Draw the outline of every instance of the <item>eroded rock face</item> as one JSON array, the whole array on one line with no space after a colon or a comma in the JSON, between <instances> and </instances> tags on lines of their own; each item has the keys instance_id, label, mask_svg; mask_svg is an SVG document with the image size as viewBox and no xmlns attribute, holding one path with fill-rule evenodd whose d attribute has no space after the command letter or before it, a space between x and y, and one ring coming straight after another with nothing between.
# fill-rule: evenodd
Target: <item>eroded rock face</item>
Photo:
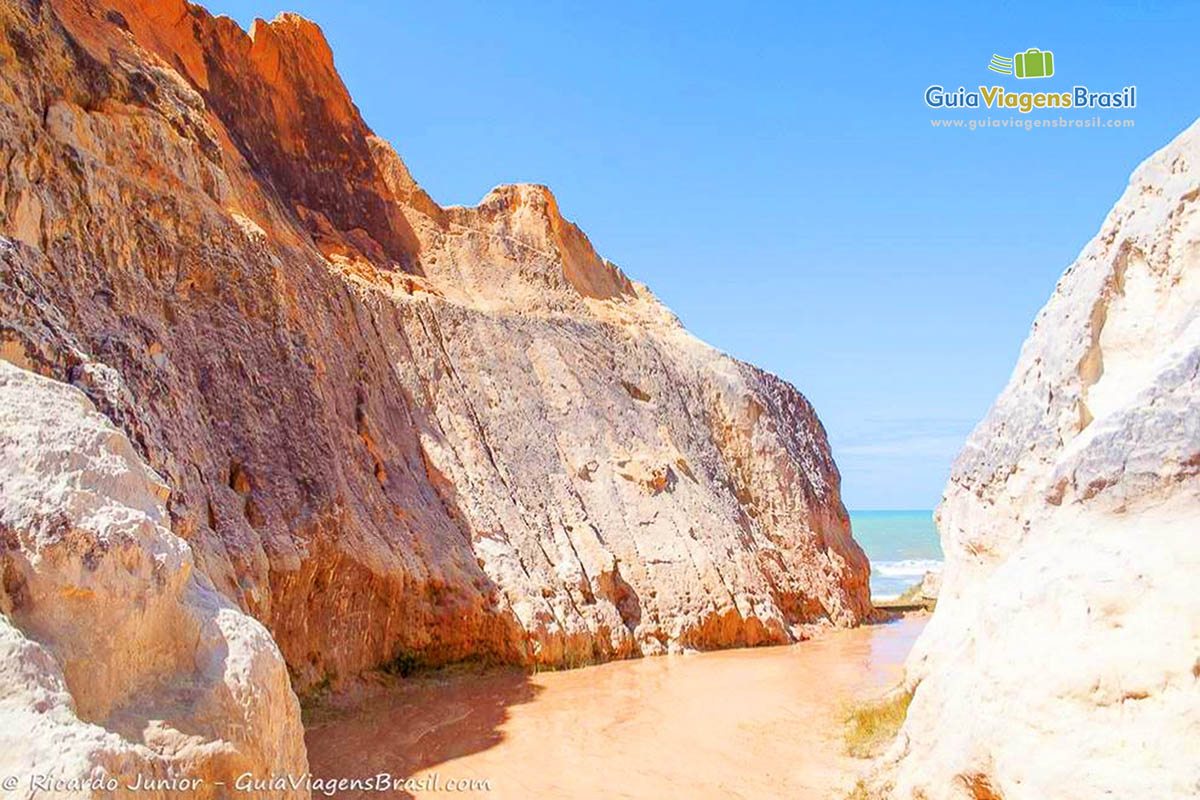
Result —
<instances>
[{"instance_id":1,"label":"eroded rock face","mask_svg":"<svg viewBox=\"0 0 1200 800\"><path fill-rule=\"evenodd\" d=\"M1098 234L1063 277L1033 326L1012 378L959 457L937 516L947 563L937 610L910 657L907 678L917 687L906 724L875 786L884 795L897 798L1182 798L1200 795L1200 762L1188 748L1200 735L1200 535L1200 202L1200 124L1196 124L1140 166Z\"/></svg>"},{"instance_id":2,"label":"eroded rock face","mask_svg":"<svg viewBox=\"0 0 1200 800\"><path fill-rule=\"evenodd\" d=\"M390 146L370 134L333 69L329 48L315 25L290 15L255 24L249 34L182 1L55 2L0 5L0 164L0 349L7 360L80 388L121 428L170 487L170 527L191 545L200 573L274 634L299 691L401 658L437 662L468 658L571 663L680 649L792 641L810 624L854 625L869 612L866 559L852 540L824 430L807 402L792 386L699 343L647 290L600 257L543 186L500 186L474 208L441 208L422 191Z\"/></svg>"},{"instance_id":3,"label":"eroded rock face","mask_svg":"<svg viewBox=\"0 0 1200 800\"><path fill-rule=\"evenodd\" d=\"M8 797L34 796L32 780L54 780L52 797L178 797L179 791L133 791L126 787L168 780L203 780L184 794L201 797L225 796L215 782L233 785L238 775L304 774L307 764L297 703L282 657L265 628L229 603L194 566L188 545L167 530L167 488L139 458L130 442L78 389L0 362L0 771L22 781ZM88 791L80 781L107 788L115 780L118 791Z\"/></svg>"}]
</instances>

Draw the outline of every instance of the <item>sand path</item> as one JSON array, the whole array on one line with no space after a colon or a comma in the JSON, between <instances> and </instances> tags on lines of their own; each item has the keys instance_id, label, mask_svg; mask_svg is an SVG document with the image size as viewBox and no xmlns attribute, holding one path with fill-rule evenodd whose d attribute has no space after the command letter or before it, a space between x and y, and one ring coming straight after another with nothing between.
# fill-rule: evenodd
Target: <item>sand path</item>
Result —
<instances>
[{"instance_id":1,"label":"sand path","mask_svg":"<svg viewBox=\"0 0 1200 800\"><path fill-rule=\"evenodd\" d=\"M411 791L413 797L473 797L509 800L552 798L781 798L830 800L849 788L866 763L843 755L838 717L848 699L878 694L899 679L901 665L925 619L910 617L890 624L829 633L816 640L790 646L639 659L568 671L528 675L515 671L410 680L349 711L317 712L306 736L314 776L366 776L380 772L438 781L438 791ZM448 782L461 779L488 780L489 791L448 791ZM347 798L398 796L350 790L336 796Z\"/></svg>"}]
</instances>

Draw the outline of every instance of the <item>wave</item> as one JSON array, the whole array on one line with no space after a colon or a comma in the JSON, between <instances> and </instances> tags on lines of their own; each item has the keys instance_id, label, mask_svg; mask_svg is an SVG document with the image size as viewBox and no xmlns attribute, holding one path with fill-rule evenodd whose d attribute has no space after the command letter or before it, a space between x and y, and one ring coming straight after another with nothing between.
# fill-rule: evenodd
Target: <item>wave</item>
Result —
<instances>
[{"instance_id":1,"label":"wave","mask_svg":"<svg viewBox=\"0 0 1200 800\"><path fill-rule=\"evenodd\" d=\"M931 559L910 559L898 561L881 561L872 563L872 571L876 576L899 578L920 578L927 572L940 572L943 567L943 561Z\"/></svg>"}]
</instances>

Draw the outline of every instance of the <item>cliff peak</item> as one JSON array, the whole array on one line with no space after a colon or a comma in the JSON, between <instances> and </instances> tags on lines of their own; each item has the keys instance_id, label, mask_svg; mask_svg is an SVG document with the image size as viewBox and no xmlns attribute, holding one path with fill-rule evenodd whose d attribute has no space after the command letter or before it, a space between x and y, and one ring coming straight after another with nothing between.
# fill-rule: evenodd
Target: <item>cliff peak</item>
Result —
<instances>
[{"instance_id":1,"label":"cliff peak","mask_svg":"<svg viewBox=\"0 0 1200 800\"><path fill-rule=\"evenodd\" d=\"M252 23L248 36L251 41L250 58L261 76L270 84L286 91L296 93L300 87L308 88L310 95L307 99L318 100L342 109L353 107L349 94L334 65L333 52L320 27L314 22L294 13L284 11L269 22L259 18Z\"/></svg>"},{"instance_id":2,"label":"cliff peak","mask_svg":"<svg viewBox=\"0 0 1200 800\"><path fill-rule=\"evenodd\" d=\"M584 232L575 224L562 215L555 195L546 185L531 183L516 183L496 186L474 208L469 210L513 237L554 253L561 257L563 274L569 284L582 296L597 299L608 299L633 293L632 283L617 267L600 256Z\"/></svg>"},{"instance_id":3,"label":"cliff peak","mask_svg":"<svg viewBox=\"0 0 1200 800\"><path fill-rule=\"evenodd\" d=\"M552 190L541 184L512 184L495 187L474 209L443 209L422 190L394 150L370 131L336 69L332 48L317 22L287 11L268 21L258 17L245 32L229 17L216 17L186 0L108 0L106 11L79 0L54 0L69 29L102 61L124 48L130 61L137 61L137 46L147 49L178 72L199 93L213 128L223 133L259 183L281 201L280 209L324 256L367 276L397 269L422 275L446 241L448 217L468 227L486 226L551 256L543 270L551 286L567 287L582 298L613 299L633 295L633 285L622 272L600 256L580 227L564 218ZM496 280L494 275L471 286L445 286L443 290L484 301L555 306L570 302L567 297L539 298L530 285ZM114 11L128 37L116 36L107 19ZM462 274L445 275L461 283Z\"/></svg>"},{"instance_id":4,"label":"cliff peak","mask_svg":"<svg viewBox=\"0 0 1200 800\"><path fill-rule=\"evenodd\" d=\"M76 40L101 64L119 57L132 64L146 61L146 50L177 71L201 96L212 127L223 133L270 196L278 197L284 214L294 214L304 227L308 220L326 220L338 239L356 242L384 267L417 270L416 242L370 151L370 130L361 117L335 67L332 50L318 24L292 13L281 14L271 21L255 20L248 33L227 17L215 17L201 7L182 0L108 0L102 8L79 0L54 0L53 9Z\"/></svg>"}]
</instances>

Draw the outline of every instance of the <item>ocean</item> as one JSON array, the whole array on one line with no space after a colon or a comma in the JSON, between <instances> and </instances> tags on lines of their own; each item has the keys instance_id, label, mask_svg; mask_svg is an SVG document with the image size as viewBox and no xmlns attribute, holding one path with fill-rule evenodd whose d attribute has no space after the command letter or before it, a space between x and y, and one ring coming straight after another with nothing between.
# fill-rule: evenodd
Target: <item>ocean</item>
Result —
<instances>
[{"instance_id":1,"label":"ocean","mask_svg":"<svg viewBox=\"0 0 1200 800\"><path fill-rule=\"evenodd\" d=\"M870 581L871 594L874 599L893 599L909 587L920 580L926 571L941 570L943 559L938 534L932 520L932 511L916 510L864 510L850 512L853 535L870 559L872 571Z\"/></svg>"}]
</instances>

